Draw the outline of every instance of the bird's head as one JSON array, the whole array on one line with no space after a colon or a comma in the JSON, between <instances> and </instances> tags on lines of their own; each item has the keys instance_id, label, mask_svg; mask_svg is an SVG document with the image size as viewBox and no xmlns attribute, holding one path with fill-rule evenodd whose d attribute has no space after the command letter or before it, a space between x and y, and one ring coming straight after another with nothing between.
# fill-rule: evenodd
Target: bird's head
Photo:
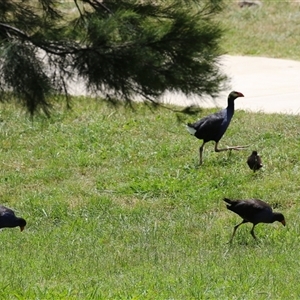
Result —
<instances>
[{"instance_id":1,"label":"bird's head","mask_svg":"<svg viewBox=\"0 0 300 300\"><path fill-rule=\"evenodd\" d=\"M229 100L234 100L239 97L243 97L245 96L241 93L236 91L233 91L229 94L228 99Z\"/></svg>"},{"instance_id":2,"label":"bird's head","mask_svg":"<svg viewBox=\"0 0 300 300\"><path fill-rule=\"evenodd\" d=\"M258 155L258 152L256 151L252 151L252 155Z\"/></svg>"},{"instance_id":3,"label":"bird's head","mask_svg":"<svg viewBox=\"0 0 300 300\"><path fill-rule=\"evenodd\" d=\"M26 223L25 219L21 218L19 218L19 226L21 231L23 231L27 223Z\"/></svg>"},{"instance_id":4,"label":"bird's head","mask_svg":"<svg viewBox=\"0 0 300 300\"><path fill-rule=\"evenodd\" d=\"M284 214L278 213L274 213L274 218L275 220L273 221L277 221L282 223L284 227L286 224L285 219L283 215Z\"/></svg>"}]
</instances>

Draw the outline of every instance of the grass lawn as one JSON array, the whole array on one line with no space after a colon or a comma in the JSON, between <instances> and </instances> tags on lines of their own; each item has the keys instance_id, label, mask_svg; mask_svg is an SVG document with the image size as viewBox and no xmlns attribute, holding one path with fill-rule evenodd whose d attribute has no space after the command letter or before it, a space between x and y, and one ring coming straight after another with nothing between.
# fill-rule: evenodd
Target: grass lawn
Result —
<instances>
[{"instance_id":1,"label":"grass lawn","mask_svg":"<svg viewBox=\"0 0 300 300\"><path fill-rule=\"evenodd\" d=\"M73 111L66 111L58 108L50 120L38 117L32 122L18 113L15 107L7 105L1 107L1 172L0 183L1 203L13 208L28 221L28 225L22 234L18 229L6 229L1 232L0 299L271 299L296 298L300 293L298 282L300 254L299 219L299 132L300 120L298 116L257 114L238 111L220 145L250 144L249 150L229 153L214 153L212 144L208 143L205 149L203 166L197 167L199 141L188 133L183 124L205 115L214 110L201 111L194 116L187 116L164 109L152 110L137 105L135 111L113 108L92 100L78 98L73 101ZM227 244L234 226L241 218L226 210L223 196L235 198L258 197L268 202L285 215L288 227L283 227L280 223L257 225L256 232L260 242L255 242L249 233L251 225L240 226L232 245ZM263 171L252 174L245 162L252 149L257 149L261 153L265 167Z\"/></svg>"},{"instance_id":2,"label":"grass lawn","mask_svg":"<svg viewBox=\"0 0 300 300\"><path fill-rule=\"evenodd\" d=\"M78 97L73 99L73 110L66 110L58 105L49 120L39 115L32 121L13 105L1 104L0 135L0 151L1 165L0 188L1 204L13 208L18 216L24 217L28 224L22 234L17 228L1 230L0 299L210 299L297 299L300 294L298 282L300 266L300 237L299 206L300 148L300 116L254 113L237 111L227 132L221 141L219 146L250 145L248 150L229 153L214 153L212 143L207 144L204 151L204 165L198 166L198 151L201 141L189 135L184 125L216 110L200 110L193 117L162 108L154 110L136 104L135 110L111 107L98 101ZM299 29L300 5L266 0L262 9L241 9L234 3L219 16L227 30L221 45L230 54L254 55L300 59L298 47L300 34ZM258 225L255 230L259 242L254 241L250 234L251 225L245 224L238 229L232 245L228 244L234 226L242 220L226 208L222 198L261 198L285 215L287 226L283 227L280 223ZM245 164L252 150L258 150L266 167L254 174Z\"/></svg>"},{"instance_id":3,"label":"grass lawn","mask_svg":"<svg viewBox=\"0 0 300 300\"><path fill-rule=\"evenodd\" d=\"M240 8L237 4L238 1L225 1L226 5L225 10L216 18L220 21L226 32L222 40L222 45L226 54L241 55L266 56L276 58L283 58L300 60L300 53L299 49L300 41L300 2L291 0L287 1L275 0L263 0L263 6L258 8L253 7L247 8L248 7Z\"/></svg>"}]
</instances>

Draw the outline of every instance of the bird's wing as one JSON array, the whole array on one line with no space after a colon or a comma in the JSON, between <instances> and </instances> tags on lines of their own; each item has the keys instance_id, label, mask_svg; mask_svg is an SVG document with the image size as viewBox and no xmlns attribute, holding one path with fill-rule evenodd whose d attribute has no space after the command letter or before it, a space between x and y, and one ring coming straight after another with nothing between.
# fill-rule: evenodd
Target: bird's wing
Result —
<instances>
[{"instance_id":1,"label":"bird's wing","mask_svg":"<svg viewBox=\"0 0 300 300\"><path fill-rule=\"evenodd\" d=\"M8 214L15 215L14 211L4 206L0 206L0 217L6 214Z\"/></svg>"},{"instance_id":2,"label":"bird's wing","mask_svg":"<svg viewBox=\"0 0 300 300\"><path fill-rule=\"evenodd\" d=\"M220 112L215 113L207 116L199 120L192 124L191 124L193 128L194 128L197 130L210 126L220 126L222 123L224 119L224 115L221 110Z\"/></svg>"},{"instance_id":3,"label":"bird's wing","mask_svg":"<svg viewBox=\"0 0 300 300\"><path fill-rule=\"evenodd\" d=\"M272 209L270 205L263 201L258 199L249 199L248 202L251 203L252 206L256 208L254 209L261 210L268 210L272 212Z\"/></svg>"},{"instance_id":4,"label":"bird's wing","mask_svg":"<svg viewBox=\"0 0 300 300\"><path fill-rule=\"evenodd\" d=\"M198 138L203 139L214 136L214 135L219 133L220 129L221 126L224 120L224 115L221 110L220 112L212 114L203 118L199 120L193 124L191 124L194 129L196 129L197 133L195 134Z\"/></svg>"},{"instance_id":5,"label":"bird's wing","mask_svg":"<svg viewBox=\"0 0 300 300\"><path fill-rule=\"evenodd\" d=\"M241 217L250 221L255 215L260 213L261 212L272 212L272 208L266 203L258 199L251 199L247 200L242 200L234 206L233 211L240 215Z\"/></svg>"}]
</instances>

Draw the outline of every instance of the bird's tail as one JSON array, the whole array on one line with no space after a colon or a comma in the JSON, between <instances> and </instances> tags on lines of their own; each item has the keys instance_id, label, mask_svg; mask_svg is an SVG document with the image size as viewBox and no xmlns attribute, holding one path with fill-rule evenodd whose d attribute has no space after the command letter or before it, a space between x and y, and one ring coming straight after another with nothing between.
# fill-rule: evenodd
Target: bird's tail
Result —
<instances>
[{"instance_id":1,"label":"bird's tail","mask_svg":"<svg viewBox=\"0 0 300 300\"><path fill-rule=\"evenodd\" d=\"M191 135L194 135L196 131L196 130L191 123L188 123L186 126L187 129Z\"/></svg>"},{"instance_id":2,"label":"bird's tail","mask_svg":"<svg viewBox=\"0 0 300 300\"><path fill-rule=\"evenodd\" d=\"M231 206L232 205L236 202L228 198L223 198L224 201L230 205L226 205L226 206L229 210Z\"/></svg>"},{"instance_id":3,"label":"bird's tail","mask_svg":"<svg viewBox=\"0 0 300 300\"><path fill-rule=\"evenodd\" d=\"M223 200L228 203L231 204L233 204L234 200L233 202L232 200L228 198L224 198Z\"/></svg>"}]
</instances>

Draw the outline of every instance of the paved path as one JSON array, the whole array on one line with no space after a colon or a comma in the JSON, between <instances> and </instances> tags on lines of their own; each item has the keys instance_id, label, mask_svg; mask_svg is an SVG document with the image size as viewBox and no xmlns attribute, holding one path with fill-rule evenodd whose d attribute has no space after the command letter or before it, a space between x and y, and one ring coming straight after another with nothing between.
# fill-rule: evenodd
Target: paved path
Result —
<instances>
[{"instance_id":1,"label":"paved path","mask_svg":"<svg viewBox=\"0 0 300 300\"><path fill-rule=\"evenodd\" d=\"M182 95L167 94L163 101L179 105L187 105L196 104L207 107L225 107L227 103L227 96L231 90L236 90L244 94L246 98L238 98L235 103L236 109L241 109L253 111L261 111L269 113L281 113L296 114L300 113L300 61L296 61L280 59L258 57L232 56L224 55L221 60L222 67L225 73L231 78L230 89L224 92L214 101L208 99L204 102L199 99L189 99Z\"/></svg>"},{"instance_id":2,"label":"paved path","mask_svg":"<svg viewBox=\"0 0 300 300\"><path fill-rule=\"evenodd\" d=\"M221 65L225 73L231 78L230 87L227 91L221 93L219 97L214 100L210 99L189 98L179 94L167 93L163 99L164 102L184 106L195 104L204 107L225 107L227 103L227 96L232 89L243 93L246 98L238 98L235 103L237 109L241 109L253 111L261 111L269 113L281 113L296 114L300 113L300 61L258 57L236 56L225 55L221 57ZM83 85L79 83L76 83L71 85L71 94L82 95L86 94Z\"/></svg>"}]
</instances>

